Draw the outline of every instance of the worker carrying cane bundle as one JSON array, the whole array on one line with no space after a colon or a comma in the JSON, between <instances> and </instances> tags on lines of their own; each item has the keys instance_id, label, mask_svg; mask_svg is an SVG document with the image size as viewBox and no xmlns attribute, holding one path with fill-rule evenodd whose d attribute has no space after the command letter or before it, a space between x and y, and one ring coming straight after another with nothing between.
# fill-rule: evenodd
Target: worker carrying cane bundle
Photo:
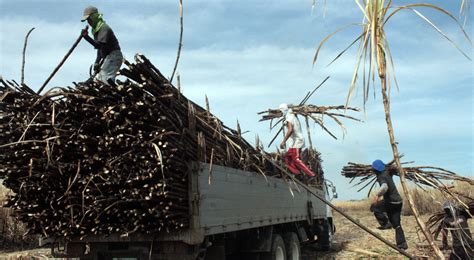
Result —
<instances>
[{"instance_id":1,"label":"worker carrying cane bundle","mask_svg":"<svg viewBox=\"0 0 474 260\"><path fill-rule=\"evenodd\" d=\"M310 178L316 176L300 158L301 148L303 148L305 144L300 122L298 118L288 106L288 105L284 103L279 106L280 111L282 112L285 119L284 124L287 129L285 136L280 145L280 149L285 149L286 143L288 140L289 147L287 152L285 155L285 163L289 170L296 175L300 175L300 170L304 172Z\"/></svg>"},{"instance_id":2,"label":"worker carrying cane bundle","mask_svg":"<svg viewBox=\"0 0 474 260\"><path fill-rule=\"evenodd\" d=\"M112 29L107 25L103 19L103 15L99 13L97 8L89 5L83 12L82 22L87 21L91 28L94 38L92 39L85 28L82 32L82 36L93 46L97 49L97 57L94 65L95 79L111 86L115 86L115 77L121 66L123 61L123 56L117 39Z\"/></svg>"},{"instance_id":3,"label":"worker carrying cane bundle","mask_svg":"<svg viewBox=\"0 0 474 260\"><path fill-rule=\"evenodd\" d=\"M383 197L385 207L388 217L390 223L393 229L395 229L395 235L397 247L404 250L408 249L405 237L404 232L401 225L401 213L403 201L395 185L391 174L384 163L380 160L375 160L372 164L372 168L376 176L378 182L381 187L376 194L373 204L376 204Z\"/></svg>"},{"instance_id":4,"label":"worker carrying cane bundle","mask_svg":"<svg viewBox=\"0 0 474 260\"><path fill-rule=\"evenodd\" d=\"M441 223L442 231L441 229L443 247L441 249L448 249L448 243L447 239L450 232L451 233L452 239L452 250L448 260L455 260L474 259L474 241L471 234L467 219L471 217L471 214L466 211L461 209L455 205L452 201L446 201L443 205L444 213L444 217Z\"/></svg>"}]
</instances>

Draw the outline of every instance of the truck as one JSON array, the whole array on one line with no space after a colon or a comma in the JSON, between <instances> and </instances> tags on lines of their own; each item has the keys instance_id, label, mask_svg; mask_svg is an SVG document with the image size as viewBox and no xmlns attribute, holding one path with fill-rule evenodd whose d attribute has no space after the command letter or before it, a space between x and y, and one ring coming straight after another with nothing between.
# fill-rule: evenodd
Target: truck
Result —
<instances>
[{"instance_id":1,"label":"truck","mask_svg":"<svg viewBox=\"0 0 474 260\"><path fill-rule=\"evenodd\" d=\"M81 238L74 238L67 241L49 238L41 243L50 243L54 257L106 260L119 259L144 259L217 260L232 259L296 260L301 258L301 245L314 243L322 250L329 250L335 229L331 209L323 202L297 183L286 178L279 178L222 166L203 163L194 163L188 178L189 227L182 230L162 232L155 234L132 234L128 235L112 234L107 236L91 235ZM320 185L311 187L312 191L328 201L335 195L335 186L324 180Z\"/></svg>"}]
</instances>

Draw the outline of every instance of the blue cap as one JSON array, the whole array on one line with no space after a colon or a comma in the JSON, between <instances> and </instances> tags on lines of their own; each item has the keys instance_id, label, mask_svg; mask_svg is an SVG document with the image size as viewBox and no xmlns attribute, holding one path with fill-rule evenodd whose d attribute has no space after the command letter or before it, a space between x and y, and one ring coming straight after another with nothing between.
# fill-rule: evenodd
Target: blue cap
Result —
<instances>
[{"instance_id":1,"label":"blue cap","mask_svg":"<svg viewBox=\"0 0 474 260\"><path fill-rule=\"evenodd\" d=\"M385 165L382 161L378 159L378 160L373 161L372 166L373 169L379 172L381 172L385 170Z\"/></svg>"}]
</instances>

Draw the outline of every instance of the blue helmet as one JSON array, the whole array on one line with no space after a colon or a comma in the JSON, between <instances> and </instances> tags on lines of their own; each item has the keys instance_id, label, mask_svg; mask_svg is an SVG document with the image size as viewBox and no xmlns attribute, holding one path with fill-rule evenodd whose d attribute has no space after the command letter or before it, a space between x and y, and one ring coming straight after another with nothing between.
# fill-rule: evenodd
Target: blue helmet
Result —
<instances>
[{"instance_id":1,"label":"blue helmet","mask_svg":"<svg viewBox=\"0 0 474 260\"><path fill-rule=\"evenodd\" d=\"M385 170L385 165L382 160L376 159L378 160L373 161L372 166L372 168L378 172L381 172Z\"/></svg>"}]
</instances>

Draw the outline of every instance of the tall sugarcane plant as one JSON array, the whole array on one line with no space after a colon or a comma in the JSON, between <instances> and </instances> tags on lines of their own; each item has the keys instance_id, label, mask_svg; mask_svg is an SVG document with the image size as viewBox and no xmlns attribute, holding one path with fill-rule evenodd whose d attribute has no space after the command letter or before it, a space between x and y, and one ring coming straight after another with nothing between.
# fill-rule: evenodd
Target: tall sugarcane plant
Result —
<instances>
[{"instance_id":1,"label":"tall sugarcane plant","mask_svg":"<svg viewBox=\"0 0 474 260\"><path fill-rule=\"evenodd\" d=\"M361 69L363 76L363 95L364 107L368 98L370 86L375 87L375 79L377 74L380 81L381 90L388 133L396 166L399 172L402 187L414 216L428 242L439 259L444 259L443 254L434 242L432 237L419 217L417 210L413 204L413 200L406 183L405 172L400 163L400 158L392 124L390 109L390 92L392 79L398 87L395 75L393 61L387 37L385 31L385 25L394 15L403 10L413 11L416 15L429 24L446 39L469 60L471 59L464 51L428 18L414 8L426 8L435 10L444 14L456 23L464 34L470 45L473 45L468 36L457 19L447 11L435 5L429 4L410 4L398 7L394 7L391 0L355 0L355 2L363 14L364 18L362 23L352 24L341 28L330 34L322 40L317 49L313 60L313 64L317 63L318 56L322 46L334 35L351 26L360 26L363 32L350 44L332 60L330 64L339 58L349 49L358 43L357 59L346 101L347 106L356 87L356 85Z\"/></svg>"}]
</instances>

